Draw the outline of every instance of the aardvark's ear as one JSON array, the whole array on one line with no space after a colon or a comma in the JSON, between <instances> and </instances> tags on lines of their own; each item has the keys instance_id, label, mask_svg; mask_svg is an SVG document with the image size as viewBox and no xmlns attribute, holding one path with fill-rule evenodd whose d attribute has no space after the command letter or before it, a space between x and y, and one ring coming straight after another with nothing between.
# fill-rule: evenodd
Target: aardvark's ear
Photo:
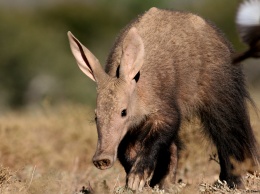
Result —
<instances>
[{"instance_id":1,"label":"aardvark's ear","mask_svg":"<svg viewBox=\"0 0 260 194\"><path fill-rule=\"evenodd\" d=\"M135 27L132 27L127 34L123 41L122 56L120 66L119 77L123 77L126 80L132 80L140 70L143 64L144 58L144 46L143 41Z\"/></svg>"},{"instance_id":2,"label":"aardvark's ear","mask_svg":"<svg viewBox=\"0 0 260 194\"><path fill-rule=\"evenodd\" d=\"M80 42L71 32L68 32L68 37L70 45L71 50L74 56L79 67L82 71L85 74L91 79L94 81L98 83L99 82L107 76L107 75L101 66L99 62L95 56L82 44Z\"/></svg>"}]
</instances>

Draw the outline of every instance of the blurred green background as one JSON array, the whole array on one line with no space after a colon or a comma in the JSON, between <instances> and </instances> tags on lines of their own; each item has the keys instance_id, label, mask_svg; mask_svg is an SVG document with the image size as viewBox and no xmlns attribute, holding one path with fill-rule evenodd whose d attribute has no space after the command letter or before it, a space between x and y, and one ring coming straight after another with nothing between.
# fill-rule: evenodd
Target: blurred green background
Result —
<instances>
[{"instance_id":1,"label":"blurred green background","mask_svg":"<svg viewBox=\"0 0 260 194\"><path fill-rule=\"evenodd\" d=\"M72 31L74 35L96 55L103 65L105 63L106 57L120 29L139 14L154 6L161 8L190 11L196 13L213 22L225 33L227 37L233 44L237 51L244 50L246 47L240 40L237 34L234 20L237 7L241 1L237 0L219 0L215 1L207 0L96 0L13 0L2 0L0 3L0 110L12 108L19 108L29 105L40 104L46 100L54 104L65 101L70 101L83 103L93 107L95 106L95 83L86 77L78 68L70 50L67 38L67 31ZM259 61L255 60L247 60L245 66L245 70L250 88L252 90L260 90L260 68Z\"/></svg>"}]
</instances>

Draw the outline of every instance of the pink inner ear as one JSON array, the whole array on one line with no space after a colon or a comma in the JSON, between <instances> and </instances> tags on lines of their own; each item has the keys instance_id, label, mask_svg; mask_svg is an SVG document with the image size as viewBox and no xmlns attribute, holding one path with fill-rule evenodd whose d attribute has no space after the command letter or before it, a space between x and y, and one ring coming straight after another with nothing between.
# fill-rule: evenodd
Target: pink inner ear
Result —
<instances>
[{"instance_id":1,"label":"pink inner ear","mask_svg":"<svg viewBox=\"0 0 260 194\"><path fill-rule=\"evenodd\" d=\"M68 32L68 36L70 44L71 49L74 56L80 69L81 69L83 73L87 75L89 78L98 83L102 82L103 80L107 80L108 76L103 69L96 57L82 44L80 42L77 38L72 35L72 33Z\"/></svg>"},{"instance_id":2,"label":"pink inner ear","mask_svg":"<svg viewBox=\"0 0 260 194\"><path fill-rule=\"evenodd\" d=\"M68 32L68 36L70 44L71 50L74 56L79 67L82 71L85 74L94 81L96 81L95 80L92 69L90 65L89 61L86 56L84 50L84 46L78 41L76 37L75 38L71 32Z\"/></svg>"},{"instance_id":3,"label":"pink inner ear","mask_svg":"<svg viewBox=\"0 0 260 194\"><path fill-rule=\"evenodd\" d=\"M84 51L81 45L78 40L74 37L73 38L73 39L77 45L79 49L81 56L88 68L93 76L94 76L93 73L93 71L86 56L85 57Z\"/></svg>"}]
</instances>

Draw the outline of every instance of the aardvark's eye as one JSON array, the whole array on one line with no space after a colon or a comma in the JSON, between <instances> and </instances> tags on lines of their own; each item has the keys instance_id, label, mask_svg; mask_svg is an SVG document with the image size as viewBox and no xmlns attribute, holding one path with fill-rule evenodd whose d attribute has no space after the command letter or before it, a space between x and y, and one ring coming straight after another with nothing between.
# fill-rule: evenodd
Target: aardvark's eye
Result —
<instances>
[{"instance_id":1,"label":"aardvark's eye","mask_svg":"<svg viewBox=\"0 0 260 194\"><path fill-rule=\"evenodd\" d=\"M121 116L121 117L125 117L127 114L127 110L125 108L123 111L122 109Z\"/></svg>"}]
</instances>

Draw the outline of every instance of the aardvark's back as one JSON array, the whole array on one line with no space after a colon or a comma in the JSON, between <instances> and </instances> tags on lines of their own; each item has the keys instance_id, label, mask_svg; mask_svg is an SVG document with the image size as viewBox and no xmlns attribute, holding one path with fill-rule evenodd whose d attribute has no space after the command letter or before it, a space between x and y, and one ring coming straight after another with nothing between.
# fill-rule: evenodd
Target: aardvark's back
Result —
<instances>
[{"instance_id":1,"label":"aardvark's back","mask_svg":"<svg viewBox=\"0 0 260 194\"><path fill-rule=\"evenodd\" d=\"M144 63L140 72L141 76L138 85L139 89L147 104L151 104L150 100L153 100L152 104L156 105L156 98L148 98L148 96L160 96L160 106L162 106L162 97L167 104L173 99L173 95L176 95L183 115L188 114L187 109L192 110L192 107L198 107L202 100L210 97L206 94L213 94L219 90L223 90L220 85L225 82L230 82L230 79L233 75L240 76L240 69L235 68L230 64L232 49L230 45L218 30L206 21L200 17L191 13L179 12L152 8L124 29L122 33L118 38L108 58L106 68L106 72L112 76L116 76L116 71L120 62L121 54L122 41L131 27L136 27L144 43L145 49L145 56Z\"/></svg>"}]
</instances>

